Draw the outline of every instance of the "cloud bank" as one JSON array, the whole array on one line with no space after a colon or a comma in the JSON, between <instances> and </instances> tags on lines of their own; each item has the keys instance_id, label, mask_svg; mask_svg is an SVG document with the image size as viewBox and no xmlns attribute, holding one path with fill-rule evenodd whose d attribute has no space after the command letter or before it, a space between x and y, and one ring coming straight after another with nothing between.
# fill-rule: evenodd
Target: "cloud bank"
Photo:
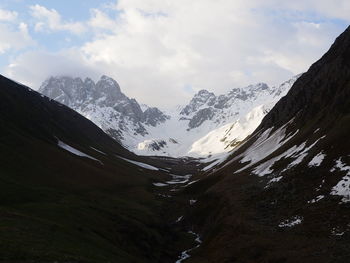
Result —
<instances>
[{"instance_id":1,"label":"cloud bank","mask_svg":"<svg viewBox=\"0 0 350 263\"><path fill-rule=\"evenodd\" d=\"M98 8L91 8L89 19L85 21L65 20L56 10L38 5L31 6L29 11L34 21L33 30L42 34L53 34L64 31L68 35L79 35L87 39L78 44L73 42L71 47L51 52L39 51L35 49L18 54L4 70L8 76L37 88L44 79L51 75L91 76L95 79L102 74L109 75L117 80L126 94L139 100L140 102L163 107L186 102L198 89L207 89L219 94L234 88L258 82L266 82L273 85L281 82L296 74L303 72L326 51L339 33L343 31L349 21L350 1L284 1L200 0L187 1L183 0L170 1L158 0L120 0L115 3ZM8 15L0 13L0 17L16 17L16 14ZM0 52L8 48L0 45ZM18 30L18 34L25 35L24 31Z\"/></svg>"}]
</instances>

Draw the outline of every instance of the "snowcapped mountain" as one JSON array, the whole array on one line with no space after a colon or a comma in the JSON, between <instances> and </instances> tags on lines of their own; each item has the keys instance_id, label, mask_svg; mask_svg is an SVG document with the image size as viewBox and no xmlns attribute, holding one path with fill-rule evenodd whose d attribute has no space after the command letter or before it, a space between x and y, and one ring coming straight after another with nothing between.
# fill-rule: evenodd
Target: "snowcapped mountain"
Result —
<instances>
[{"instance_id":1,"label":"snowcapped mountain","mask_svg":"<svg viewBox=\"0 0 350 263\"><path fill-rule=\"evenodd\" d=\"M202 157L206 157L227 152L234 148L237 144L254 131L258 126L263 118L281 97L285 95L299 76L296 76L277 87L269 87L267 84L261 83L242 88L237 88L232 90L226 94L217 96L213 93L206 90L202 90L197 93L186 106L180 107L166 114L172 117L155 128L150 129L149 134L144 136L145 139L139 143L134 151L138 154L147 155L161 155Z\"/></svg>"},{"instance_id":2,"label":"snowcapped mountain","mask_svg":"<svg viewBox=\"0 0 350 263\"><path fill-rule=\"evenodd\" d=\"M129 138L138 135L144 136L148 133L146 127L151 127L156 126L170 118L158 109L144 105L141 107L135 99L131 99L122 93L120 88L117 82L111 78L103 75L97 83L87 77L84 81L80 78L64 77L51 77L44 82L40 87L39 92L73 109L92 121L96 124L112 137L124 144Z\"/></svg>"},{"instance_id":3,"label":"snowcapped mountain","mask_svg":"<svg viewBox=\"0 0 350 263\"><path fill-rule=\"evenodd\" d=\"M108 134L119 141L130 150L141 155L156 155L178 157L183 156L206 157L227 152L248 135L259 125L262 119L278 100L286 94L297 78L297 76L277 87L270 87L264 83L260 83L242 88L236 88L225 94L217 96L213 93L206 90L198 91L187 105L163 112L157 108L147 106L127 97L121 90L117 82L111 78L104 76L96 83L90 79L73 78L65 77L51 77L43 83L39 91L43 94L70 107L95 123Z\"/></svg>"}]
</instances>

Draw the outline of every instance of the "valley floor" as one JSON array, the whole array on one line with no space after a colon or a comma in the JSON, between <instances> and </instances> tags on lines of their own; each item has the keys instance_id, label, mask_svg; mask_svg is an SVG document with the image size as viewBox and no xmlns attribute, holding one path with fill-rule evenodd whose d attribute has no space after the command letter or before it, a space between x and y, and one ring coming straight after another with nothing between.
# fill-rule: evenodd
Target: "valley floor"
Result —
<instances>
[{"instance_id":1,"label":"valley floor","mask_svg":"<svg viewBox=\"0 0 350 263\"><path fill-rule=\"evenodd\" d=\"M172 248L168 250L167 256L161 258L160 262L174 262L179 263L187 261L191 258L191 256L201 244L201 237L186 216L188 212L196 202L196 194L186 194L186 189L199 180L196 176L203 164L192 158L179 158L179 159L163 157L149 157L156 163L160 163L167 168L161 169L168 174L168 178L161 180L156 180L152 183L154 192L157 197L163 204L163 208L161 212L163 219L169 227L177 233L168 246Z\"/></svg>"}]
</instances>

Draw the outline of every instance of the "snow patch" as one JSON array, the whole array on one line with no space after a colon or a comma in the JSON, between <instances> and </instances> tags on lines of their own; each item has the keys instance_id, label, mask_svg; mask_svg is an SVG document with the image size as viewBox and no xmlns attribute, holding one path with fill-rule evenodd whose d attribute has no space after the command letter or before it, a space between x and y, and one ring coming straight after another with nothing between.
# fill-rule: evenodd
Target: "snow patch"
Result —
<instances>
[{"instance_id":1,"label":"snow patch","mask_svg":"<svg viewBox=\"0 0 350 263\"><path fill-rule=\"evenodd\" d=\"M180 218L179 216L175 222L177 223L181 221L182 221L183 217L184 216L180 216Z\"/></svg>"},{"instance_id":2,"label":"snow patch","mask_svg":"<svg viewBox=\"0 0 350 263\"><path fill-rule=\"evenodd\" d=\"M192 199L190 200L189 201L190 205L194 205L197 201L198 200Z\"/></svg>"},{"instance_id":3,"label":"snow patch","mask_svg":"<svg viewBox=\"0 0 350 263\"><path fill-rule=\"evenodd\" d=\"M269 181L268 184L274 183L277 182L278 182L284 177L280 176L275 178L274 178Z\"/></svg>"},{"instance_id":4,"label":"snow patch","mask_svg":"<svg viewBox=\"0 0 350 263\"><path fill-rule=\"evenodd\" d=\"M308 154L308 151L312 148L321 140L326 136L322 136L321 138L317 139L314 143L309 146L305 148L306 143L304 143L297 148L295 153L288 156L286 157L292 157L296 158L293 162L288 165L287 169L289 169L301 163Z\"/></svg>"},{"instance_id":5,"label":"snow patch","mask_svg":"<svg viewBox=\"0 0 350 263\"><path fill-rule=\"evenodd\" d=\"M167 184L163 183L153 183L154 186L160 187L169 186Z\"/></svg>"},{"instance_id":6,"label":"snow patch","mask_svg":"<svg viewBox=\"0 0 350 263\"><path fill-rule=\"evenodd\" d=\"M331 234L334 236L341 236L345 234L345 231L341 231L338 227L336 227L331 230Z\"/></svg>"},{"instance_id":7,"label":"snow patch","mask_svg":"<svg viewBox=\"0 0 350 263\"><path fill-rule=\"evenodd\" d=\"M104 155L105 155L107 154L95 148L90 146L91 149L95 150L95 151L100 153Z\"/></svg>"},{"instance_id":8,"label":"snow patch","mask_svg":"<svg viewBox=\"0 0 350 263\"><path fill-rule=\"evenodd\" d=\"M303 217L299 216L295 216L291 218L281 222L278 226L278 227L283 228L289 227L293 227L297 225L302 223Z\"/></svg>"},{"instance_id":9,"label":"snow patch","mask_svg":"<svg viewBox=\"0 0 350 263\"><path fill-rule=\"evenodd\" d=\"M235 172L236 173L240 172L252 166L265 158L274 152L296 135L298 131L291 135L287 137L285 133L286 128L285 128L287 124L291 122L292 120L286 124L271 134L270 134L273 129L273 127L266 130L261 134L257 134L258 138L246 151L236 158L244 157L239 161L242 163L250 162L247 165L240 169ZM275 161L279 160L283 156L281 155L272 159L267 163L257 167L255 173L265 175L272 172L270 168L271 168Z\"/></svg>"},{"instance_id":10,"label":"snow patch","mask_svg":"<svg viewBox=\"0 0 350 263\"><path fill-rule=\"evenodd\" d=\"M186 187L195 183L199 181L199 180L200 179L189 182L187 185L183 186Z\"/></svg>"},{"instance_id":11,"label":"snow patch","mask_svg":"<svg viewBox=\"0 0 350 263\"><path fill-rule=\"evenodd\" d=\"M142 168L144 168L150 170L157 170L158 172L159 168L153 166L140 162L127 159L120 156L116 156L119 158L128 162L136 165Z\"/></svg>"},{"instance_id":12,"label":"snow patch","mask_svg":"<svg viewBox=\"0 0 350 263\"><path fill-rule=\"evenodd\" d=\"M342 159L340 157L337 161L336 159L336 165L329 171L333 172L337 170L344 171L346 172L346 174L337 184L337 185L332 188L331 195L335 195L342 196L342 202L346 203L350 201L350 166L348 166L340 160Z\"/></svg>"},{"instance_id":13,"label":"snow patch","mask_svg":"<svg viewBox=\"0 0 350 263\"><path fill-rule=\"evenodd\" d=\"M210 164L202 169L202 171L207 171L211 169L222 162L221 159L217 159L219 160L214 161Z\"/></svg>"},{"instance_id":14,"label":"snow patch","mask_svg":"<svg viewBox=\"0 0 350 263\"><path fill-rule=\"evenodd\" d=\"M91 156L80 151L75 148L70 146L63 142L59 140L58 141L57 145L61 148L71 153L81 157L85 157L91 159L100 163L103 164L101 161Z\"/></svg>"},{"instance_id":15,"label":"snow patch","mask_svg":"<svg viewBox=\"0 0 350 263\"><path fill-rule=\"evenodd\" d=\"M255 168L252 172L253 173L261 177L266 175L269 174L270 174L274 171L271 169L275 162L279 160L279 156L274 158L273 158L261 164Z\"/></svg>"},{"instance_id":16,"label":"snow patch","mask_svg":"<svg viewBox=\"0 0 350 263\"><path fill-rule=\"evenodd\" d=\"M301 163L308 154L308 151L312 148L321 140L326 136L322 136L321 138L317 139L314 143L307 147L306 146L306 142L305 142L298 146L294 146L289 150L287 155L284 157L297 158L291 162L287 167L287 168L282 171L283 172Z\"/></svg>"},{"instance_id":17,"label":"snow patch","mask_svg":"<svg viewBox=\"0 0 350 263\"><path fill-rule=\"evenodd\" d=\"M324 159L326 155L321 152L319 153L315 156L313 158L309 163L308 166L311 167L316 167L320 166Z\"/></svg>"},{"instance_id":18,"label":"snow patch","mask_svg":"<svg viewBox=\"0 0 350 263\"><path fill-rule=\"evenodd\" d=\"M264 176L273 172L272 168L275 163L283 158L296 158L281 172L283 172L301 163L306 156L308 155L308 151L317 144L317 143L326 136L323 136L317 140L312 144L306 148L306 142L304 142L298 146L296 145L287 150L283 153L264 162L256 167L252 172L253 173L259 176ZM320 165L326 155L320 153L314 157L314 159L308 164ZM236 173L241 171L251 166L251 164L247 165L236 172ZM296 133L284 140L284 143L294 136ZM257 158L250 158L254 161L260 160ZM267 150L266 157L271 153ZM277 146L272 146L271 148L275 149ZM268 133L266 130L265 132L267 135ZM254 152L253 153L253 157L255 157ZM241 162L244 160L242 158ZM279 145L280 143L275 144Z\"/></svg>"},{"instance_id":19,"label":"snow patch","mask_svg":"<svg viewBox=\"0 0 350 263\"><path fill-rule=\"evenodd\" d=\"M326 196L323 195L318 195L318 196L311 200L306 203L312 204L317 202L321 200Z\"/></svg>"}]
</instances>

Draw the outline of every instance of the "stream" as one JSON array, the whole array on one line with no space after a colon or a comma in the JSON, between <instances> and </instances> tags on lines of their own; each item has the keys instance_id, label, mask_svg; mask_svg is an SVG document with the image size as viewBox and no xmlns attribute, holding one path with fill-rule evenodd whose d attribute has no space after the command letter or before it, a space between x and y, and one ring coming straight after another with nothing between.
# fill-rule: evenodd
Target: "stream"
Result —
<instances>
[{"instance_id":1,"label":"stream","mask_svg":"<svg viewBox=\"0 0 350 263\"><path fill-rule=\"evenodd\" d=\"M153 183L154 186L159 187L169 187L169 192L175 192L182 188L192 184L196 182L197 180L190 181L190 180L192 176L191 174L184 175L180 175L170 174L171 177L172 175L172 179L168 181L163 182L159 182ZM189 249L182 251L178 257L178 258L175 263L181 263L190 258L192 256L188 253L198 248L202 242L202 241L199 234L191 230L187 232L193 235L194 236L194 240L196 244L195 246ZM158 194L161 196L165 198L171 198L172 196L173 195L165 194ZM190 205L192 205L198 201L190 198L188 201ZM174 223L178 223L182 220L184 216L180 216Z\"/></svg>"}]
</instances>

